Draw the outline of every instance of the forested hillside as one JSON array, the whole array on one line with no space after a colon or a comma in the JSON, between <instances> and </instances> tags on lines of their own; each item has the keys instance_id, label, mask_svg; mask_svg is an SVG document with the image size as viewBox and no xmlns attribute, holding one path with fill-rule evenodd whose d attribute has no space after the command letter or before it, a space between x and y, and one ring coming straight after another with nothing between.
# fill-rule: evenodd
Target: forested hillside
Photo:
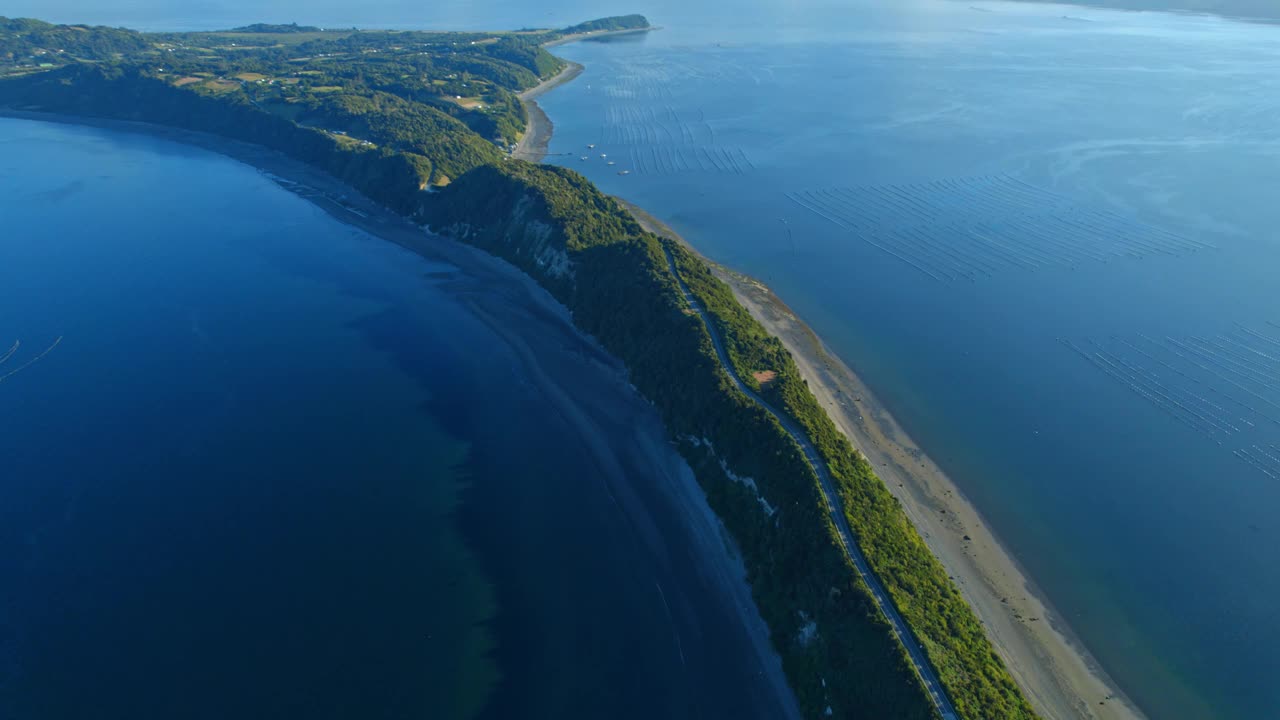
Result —
<instances>
[{"instance_id":1,"label":"forested hillside","mask_svg":"<svg viewBox=\"0 0 1280 720\"><path fill-rule=\"evenodd\" d=\"M474 170L424 206L420 217L432 227L508 259L539 280L573 311L575 321L627 364L635 387L656 405L715 508L742 549L754 594L807 717L820 717L828 706L837 717L924 719L934 714L903 654L837 544L819 494L817 481L794 443L774 419L733 387L720 368L704 326L684 305L657 238L643 230L621 207L571 171L516 162Z\"/></svg>"},{"instance_id":2,"label":"forested hillside","mask_svg":"<svg viewBox=\"0 0 1280 720\"><path fill-rule=\"evenodd\" d=\"M662 256L662 240L642 230L622 207L570 170L510 163L475 170L424 205L421 217L434 228L506 258L533 275L574 312L575 320L630 367L636 387L659 408L717 511L743 548L757 601L770 626L790 678L807 711L832 706L844 717L916 717L932 714L909 668L837 543L834 528L824 514L816 476L778 422L736 390L719 368L708 334L684 303ZM683 276L715 320L740 376L805 428L836 480L846 513L870 562L924 646L958 709L968 718L1032 719L1034 713L987 640L982 626L882 482L819 406L785 348L747 313L701 260L677 244L669 243ZM760 369L777 373L766 388L751 376ZM805 641L811 631L823 641ZM856 662L858 672L841 674ZM863 666L866 657L881 659Z\"/></svg>"},{"instance_id":3,"label":"forested hillside","mask_svg":"<svg viewBox=\"0 0 1280 720\"><path fill-rule=\"evenodd\" d=\"M423 184L441 184L476 165L495 161L522 134L527 120L516 94L559 72L565 65L540 46L557 32L507 33L470 33L322 31L310 27L254 25L227 32L143 34L125 30L50 25L36 21L0 19L0 77L41 76L41 83L77 82L85 78L70 67L83 59L109 64L109 76L159 81L183 92L214 98L232 105L247 103L257 110L331 134L337 142L408 152L428 160L422 178ZM26 88L11 83L0 89L0 102L19 103ZM95 113L119 117L132 110L113 106L103 95ZM42 74L51 70L69 74L55 79ZM46 95L41 103L55 103L57 99Z\"/></svg>"},{"instance_id":4,"label":"forested hillside","mask_svg":"<svg viewBox=\"0 0 1280 720\"><path fill-rule=\"evenodd\" d=\"M59 66L80 60L93 61L109 60L140 52L148 48L150 44L142 34L128 30L100 27L57 25L29 19L12 19L0 17L0 66L23 64L36 67L51 64Z\"/></svg>"},{"instance_id":5,"label":"forested hillside","mask_svg":"<svg viewBox=\"0 0 1280 720\"><path fill-rule=\"evenodd\" d=\"M933 707L894 636L840 547L812 468L777 420L735 388L719 365L706 328L685 302L665 259L663 240L643 230L621 206L575 172L512 160L506 152L527 124L517 94L565 67L542 46L570 34L647 27L644 17L627 15L553 31L463 33L325 31L299 26L253 26L217 33L146 34L0 20L0 27L22 28L0 38L0 107L142 121L196 130L263 145L325 170L401 214L512 261L539 281L573 312L574 321L627 364L634 386L654 404L743 555L755 597L807 718L934 718ZM776 381L760 391L805 427L839 484L848 519L874 568L926 649L956 706L971 720L1032 717L1029 709L974 617L886 488L816 403L784 348L749 317L698 258L672 243L682 274L713 316L743 377L762 367L777 373ZM91 63L70 52L73 47L100 48ZM65 59L52 64L39 60L52 51Z\"/></svg>"},{"instance_id":6,"label":"forested hillside","mask_svg":"<svg viewBox=\"0 0 1280 720\"><path fill-rule=\"evenodd\" d=\"M726 349L739 376L775 408L789 416L801 426L823 458L839 492L847 520L871 566L892 597L896 607L920 640L957 708L967 718L1034 718L1034 713L999 658L995 657L981 624L948 576L945 569L928 549L896 499L811 393L795 362L778 338L772 336L738 303L731 289L713 275L707 264L676 242L669 243L682 277L710 315L726 345ZM763 384L755 374L767 370L770 380Z\"/></svg>"}]
</instances>

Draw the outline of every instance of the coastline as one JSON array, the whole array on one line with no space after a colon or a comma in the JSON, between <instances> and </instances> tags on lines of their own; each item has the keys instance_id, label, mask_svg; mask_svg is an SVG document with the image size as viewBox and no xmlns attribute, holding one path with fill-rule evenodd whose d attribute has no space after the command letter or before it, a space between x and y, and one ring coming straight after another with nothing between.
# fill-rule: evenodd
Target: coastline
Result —
<instances>
[{"instance_id":1,"label":"coastline","mask_svg":"<svg viewBox=\"0 0 1280 720\"><path fill-rule=\"evenodd\" d=\"M629 383L624 365L576 327L568 311L529 275L502 259L477 248L429 232L367 198L325 172L261 146L201 133L153 124L0 108L0 118L49 122L137 134L201 148L252 167L277 184L304 199L335 220L428 260L454 265L462 275L491 288L488 294L466 288L464 304L514 352L529 375L539 380L540 393L576 428L589 454L607 461L610 451L599 427L607 421L618 421L617 408L603 407L596 395L579 396L576 378L549 377L547 354L568 351L602 372L618 391L629 396L644 414L622 424L632 429L627 437L640 445L638 452L662 467L654 487L630 488L627 475L608 471L601 478L629 521L637 526L654 526L653 510L641 496L654 494L695 542L687 551L702 563L700 574L723 609L735 615L743 633L743 651L754 657L753 682L741 690L755 699L762 717L799 718L799 709L766 625L757 608L741 556L687 464L670 449L660 417ZM536 317L542 327L557 327L561 337L543 338L529 335L527 316ZM679 608L687 608L689 590L667 587ZM657 555L668 552L660 534L648 541ZM640 423L654 423L661 432L644 434L637 429ZM583 354L577 347L589 347L591 352ZM518 317L509 310L518 307Z\"/></svg>"},{"instance_id":2,"label":"coastline","mask_svg":"<svg viewBox=\"0 0 1280 720\"><path fill-rule=\"evenodd\" d=\"M548 147L554 131L554 125L535 99L557 87L575 79L583 72L584 67L577 63L569 62L560 73L517 96L525 108L527 116L527 127L511 154L512 158L534 162L541 162L547 155Z\"/></svg>"},{"instance_id":3,"label":"coastline","mask_svg":"<svg viewBox=\"0 0 1280 720\"><path fill-rule=\"evenodd\" d=\"M707 263L753 317L782 342L794 358L808 386L838 428L870 462L971 606L1013 677L1045 720L1148 720L1141 710L1128 698L1039 589L956 484L905 432L863 380L823 344L822 339L762 283L713 262L661 221L634 204L617 198L647 231L673 238ZM544 158L555 127L534 99L578 76L584 70L579 64L570 75L569 69L520 96L529 115L531 144L519 158L538 162ZM582 38L571 36L553 44L562 44Z\"/></svg>"},{"instance_id":4,"label":"coastline","mask_svg":"<svg viewBox=\"0 0 1280 720\"><path fill-rule=\"evenodd\" d=\"M614 30L585 32L564 36L543 44L544 49L580 41L598 38L647 33L661 29L657 26L649 26Z\"/></svg>"},{"instance_id":5,"label":"coastline","mask_svg":"<svg viewBox=\"0 0 1280 720\"><path fill-rule=\"evenodd\" d=\"M561 72L517 96L525 108L527 116L527 127L511 154L513 158L536 163L540 162L547 156L549 144L554 132L554 124L538 104L537 98L546 93L577 78L585 69L583 65L567 60L567 65ZM661 28L651 27L583 33L565 36L544 44L545 49L576 42L600 38L648 33Z\"/></svg>"},{"instance_id":6,"label":"coastline","mask_svg":"<svg viewBox=\"0 0 1280 720\"><path fill-rule=\"evenodd\" d=\"M769 332L779 338L795 360L811 391L838 427L875 467L877 474L899 501L930 549L942 563L981 622L1017 682L1045 720L1146 720L1146 716L1128 699L1049 602L949 476L908 436L861 378L827 348L818 335L762 283L712 262L666 225L632 203L618 199L647 230L675 239L704 260L733 291L736 298Z\"/></svg>"},{"instance_id":7,"label":"coastline","mask_svg":"<svg viewBox=\"0 0 1280 720\"><path fill-rule=\"evenodd\" d=\"M812 391L836 424L869 459L884 482L899 500L930 548L943 563L982 622L1010 670L1044 718L1118 720L1144 717L1121 694L983 521L979 513L954 484L902 430L856 374L829 351L815 333L764 285L706 260L720 278L730 285L740 303L789 349ZM380 208L322 172L297 163L262 148L215 137L144 124L0 111L0 115L138 132L201 147L258 168L312 202L334 218L427 257L470 262L528 279L496 258L457 243L438 240ZM572 63L561 72L519 96L529 115L529 126L512 156L535 162L544 159L555 127L535 99L579 76L584 67ZM645 228L675 238L696 253L681 237L640 209L624 202ZM592 33L562 39L559 44L613 33Z\"/></svg>"}]
</instances>

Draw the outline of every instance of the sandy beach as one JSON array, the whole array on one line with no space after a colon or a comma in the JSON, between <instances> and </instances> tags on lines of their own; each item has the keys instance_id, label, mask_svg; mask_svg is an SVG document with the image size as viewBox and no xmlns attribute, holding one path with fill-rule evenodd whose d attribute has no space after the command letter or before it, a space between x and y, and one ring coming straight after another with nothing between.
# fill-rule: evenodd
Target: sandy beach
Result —
<instances>
[{"instance_id":1,"label":"sandy beach","mask_svg":"<svg viewBox=\"0 0 1280 720\"><path fill-rule=\"evenodd\" d=\"M730 285L739 301L767 330L781 339L794 358L809 387L836 424L874 466L975 611L1017 682L1042 716L1050 720L1134 720L1145 717L1123 694L1053 609L972 504L940 467L907 435L858 375L835 355L807 325L762 283L703 258L720 278ZM638 221L651 231L674 238L696 252L683 238L644 210L624 201Z\"/></svg>"},{"instance_id":2,"label":"sandy beach","mask_svg":"<svg viewBox=\"0 0 1280 720\"><path fill-rule=\"evenodd\" d=\"M580 64L570 62L562 71L555 76L520 94L519 98L525 107L528 118L527 127L512 153L513 158L534 162L539 162L545 158L554 129L552 122L538 104L536 98L557 87L578 77L584 69Z\"/></svg>"},{"instance_id":3,"label":"sandy beach","mask_svg":"<svg viewBox=\"0 0 1280 720\"><path fill-rule=\"evenodd\" d=\"M532 162L539 162L546 157L549 143L553 135L555 126L537 102L538 97L577 78L584 70L582 65L569 61L565 68L555 76L524 92L518 96L524 105L528 118L527 127L512 153L512 157ZM584 33L565 36L544 45L548 48L586 40L651 32L661 28L650 27L625 30Z\"/></svg>"},{"instance_id":4,"label":"sandy beach","mask_svg":"<svg viewBox=\"0 0 1280 720\"><path fill-rule=\"evenodd\" d=\"M1107 720L1134 719L1144 717L1123 695L1057 614L956 485L903 430L867 386L845 363L828 350L818 337L765 286L745 276L719 269L718 275L732 286L738 299L773 334L780 338L795 358L808 385L836 423L873 465L880 477L902 502L905 510L977 614L1014 677L1042 716L1056 720L1088 719Z\"/></svg>"},{"instance_id":5,"label":"sandy beach","mask_svg":"<svg viewBox=\"0 0 1280 720\"><path fill-rule=\"evenodd\" d=\"M751 314L788 347L809 387L837 426L870 461L971 605L1018 683L1041 715L1049 720L1137 720L1145 718L1088 651L950 477L905 432L856 373L824 345L820 338L765 285L704 258ZM543 159L554 128L534 98L577 77L583 70L577 65L522 95L530 116L529 144L518 157L535 161ZM697 254L695 247L645 210L622 201L646 229L677 239Z\"/></svg>"},{"instance_id":6,"label":"sandy beach","mask_svg":"<svg viewBox=\"0 0 1280 720\"><path fill-rule=\"evenodd\" d=\"M820 338L763 284L703 258L729 286L743 306L790 350L811 390L839 428L872 463L973 608L1017 681L1041 715L1049 720L1138 720L1146 717L1127 699L1051 606L957 486L902 429L857 374L825 347ZM514 156L536 162L544 158L555 127L536 102L535 98L576 78L584 69L573 63L560 74L520 96L529 114L530 125ZM646 229L677 239L697 254L696 248L647 212L623 199L623 203Z\"/></svg>"}]
</instances>

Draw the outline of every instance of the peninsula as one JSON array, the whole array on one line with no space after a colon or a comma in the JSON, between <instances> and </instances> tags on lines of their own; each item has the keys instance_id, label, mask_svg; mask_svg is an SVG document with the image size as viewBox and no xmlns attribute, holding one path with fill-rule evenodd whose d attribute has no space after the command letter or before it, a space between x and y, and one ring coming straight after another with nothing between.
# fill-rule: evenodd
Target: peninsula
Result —
<instances>
[{"instance_id":1,"label":"peninsula","mask_svg":"<svg viewBox=\"0 0 1280 720\"><path fill-rule=\"evenodd\" d=\"M647 230L621 205L574 172L520 161L512 155L538 146L521 96L564 73L568 65L545 50L549 44L599 33L646 29L646 18L626 15L557 30L480 33L321 31L311 27L255 25L228 32L143 34L122 30L0 19L0 106L28 115L46 113L160 125L252 143L308 164L421 227L488 251L524 270L572 312L574 322L626 365L635 388L655 406L742 556L755 599L805 717L1024 719L1036 716L976 617L893 495L818 403L785 345L753 318L705 262L678 242Z\"/></svg>"}]
</instances>

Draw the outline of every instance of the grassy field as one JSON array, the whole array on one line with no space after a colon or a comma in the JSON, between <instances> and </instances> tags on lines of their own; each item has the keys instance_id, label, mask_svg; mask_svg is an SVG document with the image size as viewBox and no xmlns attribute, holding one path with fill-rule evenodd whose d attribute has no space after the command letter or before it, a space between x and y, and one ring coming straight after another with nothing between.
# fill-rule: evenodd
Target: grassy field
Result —
<instances>
[{"instance_id":1,"label":"grassy field","mask_svg":"<svg viewBox=\"0 0 1280 720\"><path fill-rule=\"evenodd\" d=\"M218 32L204 34L210 38L228 45L234 44L238 47L251 46L258 48L285 47L297 45L318 40L337 40L350 36L353 31L325 31L321 32L289 33L246 33Z\"/></svg>"},{"instance_id":2,"label":"grassy field","mask_svg":"<svg viewBox=\"0 0 1280 720\"><path fill-rule=\"evenodd\" d=\"M201 89L217 94L232 92L240 89L240 83L228 80L210 80L200 85Z\"/></svg>"}]
</instances>

